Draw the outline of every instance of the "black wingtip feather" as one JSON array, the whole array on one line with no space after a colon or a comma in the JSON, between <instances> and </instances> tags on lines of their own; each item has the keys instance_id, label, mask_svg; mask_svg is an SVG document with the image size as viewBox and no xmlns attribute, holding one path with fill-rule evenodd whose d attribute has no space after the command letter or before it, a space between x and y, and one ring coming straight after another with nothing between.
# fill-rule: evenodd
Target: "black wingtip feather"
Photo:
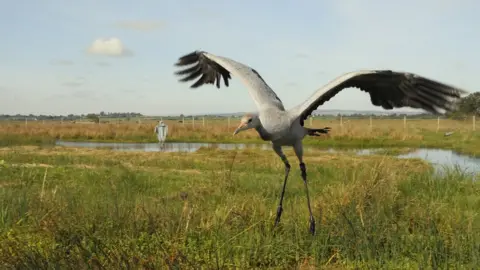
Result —
<instances>
[{"instance_id":1,"label":"black wingtip feather","mask_svg":"<svg viewBox=\"0 0 480 270\"><path fill-rule=\"evenodd\" d=\"M455 109L455 104L460 98L470 92L415 74L404 72L398 72L390 70L374 70L369 72L361 73L346 80L331 89L318 98L314 103L310 104L306 110L302 112L301 123L303 126L303 120L307 118L317 107L323 104L344 89L349 88L357 88L365 92L369 93L371 102L373 105L382 107L383 109L390 110L396 108L408 107L422 109L433 114L441 114L440 109L449 112Z\"/></svg>"},{"instance_id":2,"label":"black wingtip feather","mask_svg":"<svg viewBox=\"0 0 480 270\"><path fill-rule=\"evenodd\" d=\"M223 78L225 86L229 87L230 72L222 66L215 62L210 59L204 55L204 51L197 50L195 51L181 56L175 64L176 67L181 67L194 64L192 66L175 72L174 74L178 76L184 75L184 77L179 79L180 82L185 82L194 80L199 77L200 77L197 81L190 86L190 88L196 88L201 86L205 84L211 84L220 89L220 79Z\"/></svg>"}]
</instances>

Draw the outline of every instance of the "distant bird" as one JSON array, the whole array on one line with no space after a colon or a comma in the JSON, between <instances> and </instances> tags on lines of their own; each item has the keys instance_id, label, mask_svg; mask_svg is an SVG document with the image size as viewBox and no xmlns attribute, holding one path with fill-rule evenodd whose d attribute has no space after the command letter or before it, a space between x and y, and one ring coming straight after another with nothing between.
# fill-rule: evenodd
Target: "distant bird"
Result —
<instances>
[{"instance_id":1,"label":"distant bird","mask_svg":"<svg viewBox=\"0 0 480 270\"><path fill-rule=\"evenodd\" d=\"M241 119L240 124L233 134L250 129L255 129L263 140L271 141L273 149L285 164L285 176L274 226L278 225L283 210L282 206L286 183L291 166L282 150L282 146L292 146L299 161L299 165L304 183L310 217L310 232L315 235L315 223L310 204L307 182L306 166L303 160L303 147L302 140L307 135L319 135L316 133L328 133L329 128L319 129L304 128L304 122L318 106L323 104L344 89L354 87L366 92L370 95L371 103L388 110L403 107L420 108L435 114L440 114L439 109L450 111L454 109L454 104L466 91L411 73L393 71L389 70L363 70L346 73L336 78L318 90L305 101L289 110L285 110L281 100L255 69L225 57L219 56L203 51L194 51L179 58L175 66L181 67L192 65L176 72L177 76L185 76L178 81L183 82L191 81L201 77L189 87L196 88L206 84L215 84L219 89L221 78L227 88L232 74L240 79L248 89L250 95L257 107L259 113L246 115Z\"/></svg>"}]
</instances>

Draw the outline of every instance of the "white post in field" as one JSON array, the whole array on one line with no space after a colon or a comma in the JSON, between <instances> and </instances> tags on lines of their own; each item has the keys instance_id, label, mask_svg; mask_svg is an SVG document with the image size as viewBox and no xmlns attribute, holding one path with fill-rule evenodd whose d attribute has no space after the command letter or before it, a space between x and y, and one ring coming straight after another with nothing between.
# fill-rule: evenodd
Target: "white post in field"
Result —
<instances>
[{"instance_id":1,"label":"white post in field","mask_svg":"<svg viewBox=\"0 0 480 270\"><path fill-rule=\"evenodd\" d=\"M436 132L438 133L440 126L440 117L438 117L437 120L437 131Z\"/></svg>"},{"instance_id":2,"label":"white post in field","mask_svg":"<svg viewBox=\"0 0 480 270\"><path fill-rule=\"evenodd\" d=\"M407 125L406 115L404 115L404 129L406 129Z\"/></svg>"},{"instance_id":3,"label":"white post in field","mask_svg":"<svg viewBox=\"0 0 480 270\"><path fill-rule=\"evenodd\" d=\"M192 116L192 128L194 128L195 124L195 119L193 115Z\"/></svg>"},{"instance_id":4,"label":"white post in field","mask_svg":"<svg viewBox=\"0 0 480 270\"><path fill-rule=\"evenodd\" d=\"M202 124L204 128L205 126L205 118L203 115L202 120Z\"/></svg>"},{"instance_id":5,"label":"white post in field","mask_svg":"<svg viewBox=\"0 0 480 270\"><path fill-rule=\"evenodd\" d=\"M310 127L314 126L313 125L312 123L313 119L312 121L313 117L312 115L310 118Z\"/></svg>"},{"instance_id":6,"label":"white post in field","mask_svg":"<svg viewBox=\"0 0 480 270\"><path fill-rule=\"evenodd\" d=\"M474 132L475 130L475 123L476 125L475 121L476 123L475 119L475 115L473 115L472 120L472 127Z\"/></svg>"},{"instance_id":7,"label":"white post in field","mask_svg":"<svg viewBox=\"0 0 480 270\"><path fill-rule=\"evenodd\" d=\"M186 117L182 116L182 125L185 126L185 118Z\"/></svg>"}]
</instances>

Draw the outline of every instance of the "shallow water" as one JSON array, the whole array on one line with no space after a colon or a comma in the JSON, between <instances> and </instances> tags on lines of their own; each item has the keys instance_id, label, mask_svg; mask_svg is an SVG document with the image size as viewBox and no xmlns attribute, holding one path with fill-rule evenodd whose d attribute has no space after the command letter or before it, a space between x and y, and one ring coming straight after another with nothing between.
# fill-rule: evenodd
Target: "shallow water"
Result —
<instances>
[{"instance_id":1,"label":"shallow water","mask_svg":"<svg viewBox=\"0 0 480 270\"><path fill-rule=\"evenodd\" d=\"M460 169L472 173L480 173L480 158L472 157L467 155L463 155L455 152L451 150L439 149L432 149L420 148L412 152L404 154L397 155L396 157L401 158L420 158L430 163L438 169L442 169L445 167L449 167L456 166Z\"/></svg>"},{"instance_id":2,"label":"shallow water","mask_svg":"<svg viewBox=\"0 0 480 270\"><path fill-rule=\"evenodd\" d=\"M99 142L77 142L57 141L56 145L62 146L75 147L98 148L106 148L114 150L129 151L161 152L194 152L203 147L217 147L220 149L229 150L250 148L271 149L270 145L266 144L240 144L230 143L232 144L224 143L201 143L179 142L166 142L162 144L158 143L121 143Z\"/></svg>"},{"instance_id":3,"label":"shallow water","mask_svg":"<svg viewBox=\"0 0 480 270\"><path fill-rule=\"evenodd\" d=\"M121 143L99 142L79 142L57 141L56 145L60 146L73 147L100 148L105 148L120 151L134 151L157 152L195 152L201 147L217 147L226 150L253 148L267 150L271 150L270 144L218 143L201 143L179 142L167 142L162 144L158 143ZM451 150L420 148L406 154L393 155L399 158L420 158L432 164L437 171L441 171L446 167L451 167L455 166L468 173L480 173L480 158L471 157L457 153ZM374 154L382 148L376 148L374 149L352 149L357 155L367 155ZM328 152L341 152L346 150L330 148L323 151ZM306 146L305 151L310 147Z\"/></svg>"}]
</instances>

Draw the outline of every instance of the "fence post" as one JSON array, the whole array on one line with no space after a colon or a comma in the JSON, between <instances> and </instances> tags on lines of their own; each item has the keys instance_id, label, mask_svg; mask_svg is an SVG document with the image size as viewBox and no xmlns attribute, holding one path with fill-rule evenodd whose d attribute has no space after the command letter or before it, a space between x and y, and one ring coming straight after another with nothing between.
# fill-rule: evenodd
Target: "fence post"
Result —
<instances>
[{"instance_id":1,"label":"fence post","mask_svg":"<svg viewBox=\"0 0 480 270\"><path fill-rule=\"evenodd\" d=\"M313 127L312 120L313 122L313 114L310 118L310 127Z\"/></svg>"},{"instance_id":2,"label":"fence post","mask_svg":"<svg viewBox=\"0 0 480 270\"><path fill-rule=\"evenodd\" d=\"M340 127L342 135L343 135L343 130L344 132L343 127L343 117L344 116L340 115Z\"/></svg>"},{"instance_id":3,"label":"fence post","mask_svg":"<svg viewBox=\"0 0 480 270\"><path fill-rule=\"evenodd\" d=\"M370 132L372 132L373 125L372 120L372 116L369 117L370 125Z\"/></svg>"},{"instance_id":4,"label":"fence post","mask_svg":"<svg viewBox=\"0 0 480 270\"><path fill-rule=\"evenodd\" d=\"M407 125L406 115L404 115L404 129L406 129Z\"/></svg>"},{"instance_id":5,"label":"fence post","mask_svg":"<svg viewBox=\"0 0 480 270\"><path fill-rule=\"evenodd\" d=\"M185 118L186 117L182 116L182 125L185 126Z\"/></svg>"},{"instance_id":6,"label":"fence post","mask_svg":"<svg viewBox=\"0 0 480 270\"><path fill-rule=\"evenodd\" d=\"M192 128L194 128L195 124L195 119L193 115L192 116Z\"/></svg>"},{"instance_id":7,"label":"fence post","mask_svg":"<svg viewBox=\"0 0 480 270\"><path fill-rule=\"evenodd\" d=\"M202 120L202 124L204 128L205 126L205 118L203 115Z\"/></svg>"},{"instance_id":8,"label":"fence post","mask_svg":"<svg viewBox=\"0 0 480 270\"><path fill-rule=\"evenodd\" d=\"M28 122L27 118L25 118L25 127L27 127L27 124Z\"/></svg>"},{"instance_id":9,"label":"fence post","mask_svg":"<svg viewBox=\"0 0 480 270\"><path fill-rule=\"evenodd\" d=\"M436 132L438 133L440 126L440 117L438 117L437 120L437 131Z\"/></svg>"},{"instance_id":10,"label":"fence post","mask_svg":"<svg viewBox=\"0 0 480 270\"><path fill-rule=\"evenodd\" d=\"M476 125L475 121L476 123L475 119L475 115L473 115L472 120L472 127L474 132L475 130L475 123Z\"/></svg>"}]
</instances>

